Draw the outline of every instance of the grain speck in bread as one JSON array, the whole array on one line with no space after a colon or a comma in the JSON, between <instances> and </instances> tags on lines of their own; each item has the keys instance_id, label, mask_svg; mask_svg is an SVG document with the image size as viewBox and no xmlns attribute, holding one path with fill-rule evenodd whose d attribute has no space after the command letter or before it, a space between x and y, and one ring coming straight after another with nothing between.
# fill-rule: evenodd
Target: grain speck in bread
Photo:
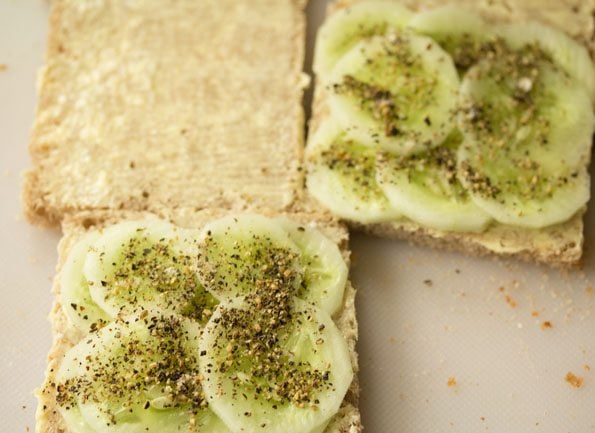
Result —
<instances>
[{"instance_id":1,"label":"grain speck in bread","mask_svg":"<svg viewBox=\"0 0 595 433\"><path fill-rule=\"evenodd\" d=\"M62 224L64 235L58 247L59 255L57 271L52 290L54 295L54 304L49 317L52 327L54 339L49 355L45 382L37 392L38 402L36 432L41 433L72 433L67 429L63 419L57 409L56 398L56 389L52 385L65 353L85 336L70 325L60 302L61 285L60 278L69 251L80 237L88 230L102 227L122 221L140 219L147 216L155 216L146 212L126 211L107 211L105 212L84 212L67 216ZM355 377L339 411L332 419L324 433L358 433L362 430L358 406L359 388L357 377ZM355 373L357 374L358 362L355 346L357 340L358 330L354 304L355 290L348 281L341 311L334 316L335 322L346 339ZM349 263L348 234L344 226L327 216L302 213L303 214L283 214L305 225L316 227L339 246L347 263ZM168 210L158 216L167 219L180 226L190 228L199 228L208 222L226 215L229 211L225 209L209 209L197 212L192 210ZM262 213L273 217L279 213L271 211Z\"/></svg>"},{"instance_id":2,"label":"grain speck in bread","mask_svg":"<svg viewBox=\"0 0 595 433\"><path fill-rule=\"evenodd\" d=\"M529 229L494 223L483 233L459 233L430 229L412 221L403 219L396 221L373 224L349 223L354 228L380 237L411 240L416 243L444 249L457 250L472 255L480 255L493 254L504 257L513 257L560 267L576 266L580 262L584 240L583 231L583 218L586 208L582 207L569 221L540 229ZM395 0L416 11L425 10L444 5L457 5L478 13L489 22L521 22L531 20L537 20L567 33L590 50L591 55L595 54L594 24L593 13L595 9L595 3L588 0L571 1L567 0L409 0ZM310 126L310 136L331 116L327 104L327 90L317 84L315 89L313 105L313 115ZM335 10L366 0L337 0L328 7L328 14L332 14Z\"/></svg>"},{"instance_id":3,"label":"grain speck in bread","mask_svg":"<svg viewBox=\"0 0 595 433\"><path fill-rule=\"evenodd\" d=\"M46 64L40 73L38 106L30 144L32 168L26 173L23 196L26 217L35 224L57 224L66 214L87 210L121 209L150 210L181 207L200 209L211 207L284 209L291 205L301 187L299 167L303 143L303 113L301 102L305 79L302 71L305 25L304 0L267 0L249 1L227 0L98 0L94 1L56 0L52 2Z\"/></svg>"}]
</instances>

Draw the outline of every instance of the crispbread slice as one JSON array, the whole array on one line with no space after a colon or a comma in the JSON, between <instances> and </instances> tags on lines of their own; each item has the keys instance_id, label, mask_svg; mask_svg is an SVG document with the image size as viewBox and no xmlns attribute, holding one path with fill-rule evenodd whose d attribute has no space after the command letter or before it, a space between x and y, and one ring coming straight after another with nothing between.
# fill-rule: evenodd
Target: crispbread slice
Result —
<instances>
[{"instance_id":1,"label":"crispbread slice","mask_svg":"<svg viewBox=\"0 0 595 433\"><path fill-rule=\"evenodd\" d=\"M494 224L483 233L458 233L441 231L424 227L412 221L403 220L376 224L365 224L348 222L351 227L381 237L410 240L416 243L444 249L455 250L474 255L482 255L491 254L510 257L562 267L575 266L580 263L584 243L583 226L583 218L586 208L582 208L569 220L563 223L537 230ZM421 10L448 4L459 5L477 12L488 21L497 22L520 22L528 20L539 20L564 31L588 47L593 56L595 52L593 11L595 11L595 3L589 0L570 1L565 0L399 0L413 10ZM321 86L316 86L313 100L312 115L309 136L330 116L327 99L326 90ZM336 10L364 0L338 0L328 6L328 15ZM305 207L317 206L311 198L305 200Z\"/></svg>"},{"instance_id":2,"label":"crispbread slice","mask_svg":"<svg viewBox=\"0 0 595 433\"><path fill-rule=\"evenodd\" d=\"M66 352L86 336L68 325L68 321L60 301L61 286L60 281L60 274L70 250L76 242L87 230L102 227L125 220L132 220L155 214L133 211L104 211L102 212L84 212L68 215L62 223L63 235L58 248L59 256L56 275L53 286L54 303L49 317L53 332L53 343L49 354L45 381L41 388L36 392L38 400L36 432L41 433L70 433L57 409L54 377ZM338 413L331 421L324 433L358 433L362 430L358 406L359 394L359 386L356 376ZM355 290L348 281L342 309L333 319L345 337L350 351L352 364L356 373L358 369L358 361L355 349L358 333L354 302ZM283 214L303 224L315 226L339 246L347 263L349 263L348 233L345 227L326 215L318 215L310 213ZM200 211L194 211L190 209L169 210L159 216L183 227L192 228L199 228L210 221L228 214L229 210L219 208ZM266 215L273 216L278 212L262 212Z\"/></svg>"},{"instance_id":3,"label":"crispbread slice","mask_svg":"<svg viewBox=\"0 0 595 433\"><path fill-rule=\"evenodd\" d=\"M302 93L307 81L301 71L304 56L305 0L125 0L54 0L52 4L46 64L40 74L38 106L30 146L33 167L26 173L23 196L26 215L30 221L40 224L58 223L68 214L86 210L124 209L158 211L163 208L288 208L302 188L299 168L303 145L303 126Z\"/></svg>"}]
</instances>

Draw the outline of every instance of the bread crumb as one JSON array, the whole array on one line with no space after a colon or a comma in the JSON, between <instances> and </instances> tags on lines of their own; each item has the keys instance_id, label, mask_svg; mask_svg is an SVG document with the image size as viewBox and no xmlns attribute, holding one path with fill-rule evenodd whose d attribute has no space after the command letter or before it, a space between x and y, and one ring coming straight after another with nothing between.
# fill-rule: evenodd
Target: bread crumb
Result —
<instances>
[{"instance_id":1,"label":"bread crumb","mask_svg":"<svg viewBox=\"0 0 595 433\"><path fill-rule=\"evenodd\" d=\"M517 303L509 294L505 295L505 300L508 305L512 308L516 308L518 304Z\"/></svg>"},{"instance_id":2,"label":"bread crumb","mask_svg":"<svg viewBox=\"0 0 595 433\"><path fill-rule=\"evenodd\" d=\"M576 388L578 388L582 387L584 380L584 378L577 376L573 373L572 372L568 372L565 377L566 382L568 383L572 386Z\"/></svg>"},{"instance_id":3,"label":"bread crumb","mask_svg":"<svg viewBox=\"0 0 595 433\"><path fill-rule=\"evenodd\" d=\"M447 386L449 387L453 387L457 385L457 382L455 377L452 376L448 378L447 382Z\"/></svg>"},{"instance_id":4,"label":"bread crumb","mask_svg":"<svg viewBox=\"0 0 595 433\"><path fill-rule=\"evenodd\" d=\"M0 63L0 72L5 71L8 67L8 65L3 63Z\"/></svg>"},{"instance_id":5,"label":"bread crumb","mask_svg":"<svg viewBox=\"0 0 595 433\"><path fill-rule=\"evenodd\" d=\"M538 313L540 312L535 310L531 312L531 316L534 317L538 317L540 313Z\"/></svg>"},{"instance_id":6,"label":"bread crumb","mask_svg":"<svg viewBox=\"0 0 595 433\"><path fill-rule=\"evenodd\" d=\"M543 330L548 329L553 327L552 323L549 321L544 321L541 326L542 331Z\"/></svg>"},{"instance_id":7,"label":"bread crumb","mask_svg":"<svg viewBox=\"0 0 595 433\"><path fill-rule=\"evenodd\" d=\"M430 287L434 286L433 285L433 281L431 279L427 279L422 282L427 286Z\"/></svg>"},{"instance_id":8,"label":"bread crumb","mask_svg":"<svg viewBox=\"0 0 595 433\"><path fill-rule=\"evenodd\" d=\"M592 295L593 293L593 288L594 287L590 286L585 289L588 295Z\"/></svg>"},{"instance_id":9,"label":"bread crumb","mask_svg":"<svg viewBox=\"0 0 595 433\"><path fill-rule=\"evenodd\" d=\"M585 371L590 371L591 369L592 368L588 365L586 363L583 367Z\"/></svg>"}]
</instances>

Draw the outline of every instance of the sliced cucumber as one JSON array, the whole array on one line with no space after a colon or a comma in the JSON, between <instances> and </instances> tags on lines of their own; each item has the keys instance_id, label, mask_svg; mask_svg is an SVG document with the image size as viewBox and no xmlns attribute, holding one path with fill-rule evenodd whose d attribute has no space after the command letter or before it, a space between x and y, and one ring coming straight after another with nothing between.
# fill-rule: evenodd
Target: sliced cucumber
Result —
<instances>
[{"instance_id":1,"label":"sliced cucumber","mask_svg":"<svg viewBox=\"0 0 595 433\"><path fill-rule=\"evenodd\" d=\"M297 245L301 252L300 256L304 272L302 284L296 295L300 298L312 303L332 315L338 311L341 307L348 274L348 268L337 245L317 230L297 223L287 218L278 218L280 225L288 232L291 239Z\"/></svg>"},{"instance_id":2,"label":"sliced cucumber","mask_svg":"<svg viewBox=\"0 0 595 433\"><path fill-rule=\"evenodd\" d=\"M328 103L332 114L345 131L346 137L359 143L381 148L399 154L405 154L441 144L455 127L456 96L459 88L459 78L451 57L434 41L430 38L409 33L402 33L387 37L376 36L358 43L337 63L330 79Z\"/></svg>"},{"instance_id":3,"label":"sliced cucumber","mask_svg":"<svg viewBox=\"0 0 595 433\"><path fill-rule=\"evenodd\" d=\"M205 378L203 384L211 407L233 431L272 433L307 433L318 427L336 413L353 378L353 373L346 343L342 335L327 313L295 297L289 306L279 307L271 297L258 311L254 307L255 298L250 298L246 306L238 307L221 304L207 325L200 343L201 349L206 355L199 358L200 368Z\"/></svg>"},{"instance_id":4,"label":"sliced cucumber","mask_svg":"<svg viewBox=\"0 0 595 433\"><path fill-rule=\"evenodd\" d=\"M304 271L300 258L300 250L284 229L269 218L253 214L244 214L225 217L210 223L204 227L199 245L200 245L198 274L202 283L218 300L225 301L252 293L259 287L271 285L290 287L297 293L303 279Z\"/></svg>"},{"instance_id":5,"label":"sliced cucumber","mask_svg":"<svg viewBox=\"0 0 595 433\"><path fill-rule=\"evenodd\" d=\"M448 231L477 232L483 231L491 221L491 217L471 201L467 193L457 179L456 149L461 140L457 134L441 146L411 156L397 157L387 153L381 154L377 160L377 180L393 206L410 219L430 228Z\"/></svg>"},{"instance_id":6,"label":"sliced cucumber","mask_svg":"<svg viewBox=\"0 0 595 433\"><path fill-rule=\"evenodd\" d=\"M161 433L191 431L196 426L199 432L224 432L228 431L209 409L200 382L201 378L198 367L200 327L190 320L168 313L146 310L142 314L113 322L82 341L67 352L56 375L57 402L59 410L66 420L76 420L77 410L84 422L71 426L73 431L81 424L98 433L125 433L157 432Z\"/></svg>"},{"instance_id":7,"label":"sliced cucumber","mask_svg":"<svg viewBox=\"0 0 595 433\"><path fill-rule=\"evenodd\" d=\"M65 424L68 428L69 433L97 433L97 430L93 429L84 419L78 406L73 406L68 409L61 411L61 414Z\"/></svg>"},{"instance_id":8,"label":"sliced cucumber","mask_svg":"<svg viewBox=\"0 0 595 433\"><path fill-rule=\"evenodd\" d=\"M375 178L375 150L358 144L345 138L340 127L330 121L324 123L308 141L308 145L306 149L306 168L307 172L306 183L309 193L325 207L341 218L362 223L369 223L395 220L402 215L391 206L384 194L377 184Z\"/></svg>"},{"instance_id":9,"label":"sliced cucumber","mask_svg":"<svg viewBox=\"0 0 595 433\"><path fill-rule=\"evenodd\" d=\"M541 228L566 221L570 218L588 202L590 197L590 177L584 168L569 173L543 176L526 172L520 173L505 169L500 172L491 169L492 177L480 175L472 166L466 164L466 150L462 147L460 151L462 163L461 165L462 181L467 187L474 202L498 221L505 224L530 228ZM491 180L497 177L497 183Z\"/></svg>"},{"instance_id":10,"label":"sliced cucumber","mask_svg":"<svg viewBox=\"0 0 595 433\"><path fill-rule=\"evenodd\" d=\"M360 40L375 35L379 35L402 30L409 20L412 14L410 10L396 2L388 0L373 0L369 1L363 1L351 6L339 10L332 14L319 29L316 43L313 68L317 74L324 77L328 76L334 66L341 57Z\"/></svg>"},{"instance_id":11,"label":"sliced cucumber","mask_svg":"<svg viewBox=\"0 0 595 433\"><path fill-rule=\"evenodd\" d=\"M517 167L522 167L519 159L535 161L545 170L555 173L584 165L590 157L591 139L593 131L594 119L590 101L581 86L543 58L541 52L529 48L525 51L511 52L497 60L485 60L479 63L468 72L461 86L461 112L459 116L459 125L468 146L475 147L477 155L499 166L499 159L505 165L512 163Z\"/></svg>"},{"instance_id":12,"label":"sliced cucumber","mask_svg":"<svg viewBox=\"0 0 595 433\"><path fill-rule=\"evenodd\" d=\"M583 84L592 102L595 102L595 67L587 49L569 36L559 30L534 22L502 25L498 30L513 48L519 49L527 45L537 44L569 75Z\"/></svg>"},{"instance_id":13,"label":"sliced cucumber","mask_svg":"<svg viewBox=\"0 0 595 433\"><path fill-rule=\"evenodd\" d=\"M63 310L69 321L70 325L84 333L88 332L92 329L98 329L106 323L111 320L110 316L92 300L89 290L88 282L83 273L83 268L87 254L99 237L99 232L88 232L73 246L69 252L63 268L60 273L60 298Z\"/></svg>"},{"instance_id":14,"label":"sliced cucumber","mask_svg":"<svg viewBox=\"0 0 595 433\"><path fill-rule=\"evenodd\" d=\"M87 279L91 296L94 302L113 318L120 314L130 314L138 310L152 307L167 308L206 322L208 314L217 301L200 285L196 271L198 250L195 239L197 233L179 228L160 220L153 219L140 221L130 221L117 224L105 229L85 258L84 274Z\"/></svg>"},{"instance_id":15,"label":"sliced cucumber","mask_svg":"<svg viewBox=\"0 0 595 433\"><path fill-rule=\"evenodd\" d=\"M586 179L583 169L590 157L591 139L595 123L590 100L581 86L550 62L536 46L527 46L521 50L507 53L496 59L484 60L468 71L461 88L462 108L458 121L465 138L458 157L459 177L470 193L472 200L499 221L508 224L537 228L554 224L566 220L585 204L589 196Z\"/></svg>"},{"instance_id":16,"label":"sliced cucumber","mask_svg":"<svg viewBox=\"0 0 595 433\"><path fill-rule=\"evenodd\" d=\"M481 17L470 11L454 5L446 5L420 12L414 15L408 24L408 28L417 33L431 37L446 51L451 55L455 64L460 71L464 71L474 64L488 47L486 46L496 37L492 29Z\"/></svg>"}]
</instances>

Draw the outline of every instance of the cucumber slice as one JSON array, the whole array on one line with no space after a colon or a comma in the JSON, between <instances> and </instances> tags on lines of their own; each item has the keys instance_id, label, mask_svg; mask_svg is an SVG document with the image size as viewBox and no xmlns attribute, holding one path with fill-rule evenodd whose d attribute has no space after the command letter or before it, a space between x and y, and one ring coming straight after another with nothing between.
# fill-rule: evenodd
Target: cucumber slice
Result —
<instances>
[{"instance_id":1,"label":"cucumber slice","mask_svg":"<svg viewBox=\"0 0 595 433\"><path fill-rule=\"evenodd\" d=\"M201 376L198 368L199 340L201 331L199 325L183 317L154 310L145 310L142 314L115 321L83 340L67 352L56 375L57 402L59 410L66 420L77 420L79 413L82 420L68 429L74 431L82 425L97 433L125 433L157 432L164 433L196 430L200 432L228 432L226 428L207 407L207 403L200 384Z\"/></svg>"},{"instance_id":2,"label":"cucumber slice","mask_svg":"<svg viewBox=\"0 0 595 433\"><path fill-rule=\"evenodd\" d=\"M457 133L440 146L421 153L403 157L393 156L387 153L380 154L377 160L377 180L393 206L401 211L406 216L424 226L439 230L469 232L479 232L484 230L491 221L491 216L473 203L464 189L457 179L456 149L460 142L460 137Z\"/></svg>"},{"instance_id":3,"label":"cucumber slice","mask_svg":"<svg viewBox=\"0 0 595 433\"><path fill-rule=\"evenodd\" d=\"M569 75L583 84L592 102L595 102L595 67L586 47L578 43L568 35L556 29L534 22L519 24L509 24L501 26L498 30L513 48L519 49L527 45L537 44Z\"/></svg>"},{"instance_id":4,"label":"cucumber slice","mask_svg":"<svg viewBox=\"0 0 595 433\"><path fill-rule=\"evenodd\" d=\"M66 410L60 412L64 420L65 425L67 426L70 433L97 433L97 431L90 426L84 419L82 415L79 407L74 406Z\"/></svg>"},{"instance_id":5,"label":"cucumber slice","mask_svg":"<svg viewBox=\"0 0 595 433\"><path fill-rule=\"evenodd\" d=\"M242 307L220 304L207 325L200 343L201 349L206 355L199 358L200 368L205 378L203 385L209 398L209 405L233 431L272 433L307 433L318 427L336 413L353 378L353 373L346 343L342 335L327 313L295 297L289 305L279 306L272 297L265 301L260 299L261 309L254 309L256 301L253 297Z\"/></svg>"},{"instance_id":6,"label":"cucumber slice","mask_svg":"<svg viewBox=\"0 0 595 433\"><path fill-rule=\"evenodd\" d=\"M178 228L161 220L151 220L123 222L112 226L104 230L101 236L87 254L84 265L84 273L89 285L89 291L94 302L113 318L120 314L130 314L139 309L158 307L180 312L197 320L205 322L217 301L200 285L196 271L198 250L194 240L196 236L195 232Z\"/></svg>"},{"instance_id":7,"label":"cucumber slice","mask_svg":"<svg viewBox=\"0 0 595 433\"><path fill-rule=\"evenodd\" d=\"M495 33L489 25L479 16L472 12L453 5L446 5L417 13L413 16L408 24L408 28L417 33L431 37L446 51L450 54L459 71L465 71L475 63L486 50L495 37Z\"/></svg>"},{"instance_id":8,"label":"cucumber slice","mask_svg":"<svg viewBox=\"0 0 595 433\"><path fill-rule=\"evenodd\" d=\"M506 52L496 59L482 61L468 71L461 85L461 109L458 119L459 126L465 137L465 141L475 143L477 151L486 159L503 158L508 164L513 159L523 158L538 162L541 167L554 173L584 165L589 160L593 128L595 122L589 98L579 84L550 62L545 53L535 46L527 46L521 50Z\"/></svg>"},{"instance_id":9,"label":"cucumber slice","mask_svg":"<svg viewBox=\"0 0 595 433\"><path fill-rule=\"evenodd\" d=\"M225 217L212 222L204 227L199 244L200 250L198 257L198 274L201 282L218 300L227 301L252 293L261 286L274 285L282 287L291 287L296 294L303 280L304 271L300 258L300 251L287 232L270 218L252 214Z\"/></svg>"},{"instance_id":10,"label":"cucumber slice","mask_svg":"<svg viewBox=\"0 0 595 433\"><path fill-rule=\"evenodd\" d=\"M545 57L542 51L534 46L527 46L521 50L505 53L497 59L484 60L468 71L461 88L462 108L458 121L465 138L458 155L459 177L468 190L474 202L501 223L537 228L555 224L568 219L588 201L587 175L582 171L590 156L591 139L595 123L590 100L579 83L569 78Z\"/></svg>"},{"instance_id":11,"label":"cucumber slice","mask_svg":"<svg viewBox=\"0 0 595 433\"><path fill-rule=\"evenodd\" d=\"M310 302L332 315L338 311L341 307L348 274L348 268L337 245L317 230L297 223L285 217L276 219L289 234L290 238L299 248L301 252L301 262L304 269L304 274L302 285L296 295L300 298Z\"/></svg>"},{"instance_id":12,"label":"cucumber slice","mask_svg":"<svg viewBox=\"0 0 595 433\"><path fill-rule=\"evenodd\" d=\"M376 36L358 43L336 64L330 80L328 103L332 114L346 132L346 137L359 143L381 148L399 154L405 154L441 144L455 127L456 96L459 88L459 78L451 57L432 39L410 33L400 33L389 37Z\"/></svg>"},{"instance_id":13,"label":"cucumber slice","mask_svg":"<svg viewBox=\"0 0 595 433\"><path fill-rule=\"evenodd\" d=\"M480 174L471 166L466 164L467 150L462 147L460 151L462 182L467 187L474 202L498 221L505 224L537 229L560 223L568 220L590 200L590 177L585 169L579 169L570 173L546 176L529 173L519 173L513 174L508 168L499 173L495 170L490 171L490 177Z\"/></svg>"},{"instance_id":14,"label":"cucumber slice","mask_svg":"<svg viewBox=\"0 0 595 433\"><path fill-rule=\"evenodd\" d=\"M324 77L328 76L334 66L341 57L360 40L375 35L379 35L402 30L413 14L410 10L396 2L384 0L373 0L359 3L339 10L332 14L319 29L316 42L313 66L314 71L319 75Z\"/></svg>"},{"instance_id":15,"label":"cucumber slice","mask_svg":"<svg viewBox=\"0 0 595 433\"><path fill-rule=\"evenodd\" d=\"M338 126L331 122L325 122L308 141L308 145L306 149L306 168L307 172L306 183L309 193L323 205L336 215L347 220L365 223L370 223L395 220L402 215L391 206L384 194L377 184L375 178L375 150L358 144L351 140L346 139Z\"/></svg>"},{"instance_id":16,"label":"cucumber slice","mask_svg":"<svg viewBox=\"0 0 595 433\"><path fill-rule=\"evenodd\" d=\"M60 296L61 304L71 326L77 329L83 333L99 328L109 321L111 321L111 317L93 301L89 292L89 288L87 280L83 274L83 269L87 253L99 238L99 233L95 232L88 232L72 247L60 273L60 287L61 291Z\"/></svg>"}]
</instances>

